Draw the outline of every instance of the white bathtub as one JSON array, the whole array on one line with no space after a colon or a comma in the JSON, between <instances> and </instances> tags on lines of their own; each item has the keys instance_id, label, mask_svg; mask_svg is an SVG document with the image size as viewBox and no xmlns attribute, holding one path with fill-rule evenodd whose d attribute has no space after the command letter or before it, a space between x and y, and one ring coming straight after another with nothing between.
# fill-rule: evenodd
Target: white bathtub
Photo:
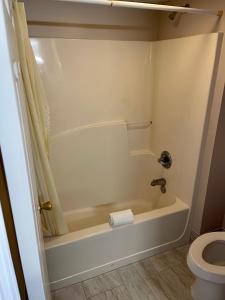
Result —
<instances>
[{"instance_id":1,"label":"white bathtub","mask_svg":"<svg viewBox=\"0 0 225 300\"><path fill-rule=\"evenodd\" d=\"M182 201L178 198L165 194L159 200L157 205L154 210L136 214L134 224L123 226L113 229L106 223L72 232L60 237L50 239L45 242L48 269L51 286L52 289L60 288L89 278L141 259L159 252L164 245L169 245L174 241L181 239L185 230L189 212L189 207Z\"/></svg>"}]
</instances>

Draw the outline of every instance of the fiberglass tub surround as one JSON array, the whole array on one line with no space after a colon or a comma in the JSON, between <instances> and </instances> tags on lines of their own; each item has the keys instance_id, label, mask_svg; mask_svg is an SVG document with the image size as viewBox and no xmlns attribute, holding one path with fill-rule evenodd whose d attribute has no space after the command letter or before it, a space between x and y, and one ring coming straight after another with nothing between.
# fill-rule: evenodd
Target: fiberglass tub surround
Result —
<instances>
[{"instance_id":1,"label":"fiberglass tub surround","mask_svg":"<svg viewBox=\"0 0 225 300\"><path fill-rule=\"evenodd\" d=\"M46 249L50 280L54 288L81 280L155 252L158 247L182 239L192 201L205 121L209 99L218 39L218 34L208 34L184 38L154 42L55 39L45 38L32 39L32 43L47 92L51 118L50 158L57 189L70 231L67 235L54 238L46 242ZM109 212L132 208L135 215L134 224L113 229L107 224ZM171 168L165 170L157 160L163 150L169 151L173 161ZM151 187L151 180L160 178L166 178L166 194L161 194L159 186Z\"/></svg>"}]
</instances>

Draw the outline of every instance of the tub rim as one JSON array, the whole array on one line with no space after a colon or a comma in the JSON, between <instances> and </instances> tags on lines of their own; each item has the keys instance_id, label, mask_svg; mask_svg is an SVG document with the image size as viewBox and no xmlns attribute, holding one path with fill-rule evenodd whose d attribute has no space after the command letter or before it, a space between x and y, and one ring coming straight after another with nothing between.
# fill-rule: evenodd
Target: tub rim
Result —
<instances>
[{"instance_id":1,"label":"tub rim","mask_svg":"<svg viewBox=\"0 0 225 300\"><path fill-rule=\"evenodd\" d=\"M188 210L191 208L176 196L175 196L175 201L173 204L142 213L134 216L134 223L118 227L113 228L107 223L105 223L94 226L76 231L70 232L64 235L52 238L46 239L44 245L45 251L56 247L60 247L73 242L77 242L81 240L86 239L98 235L104 234L108 232L119 230L127 226L133 226L142 222L145 222L159 218L160 218L169 214L173 214L183 210Z\"/></svg>"}]
</instances>

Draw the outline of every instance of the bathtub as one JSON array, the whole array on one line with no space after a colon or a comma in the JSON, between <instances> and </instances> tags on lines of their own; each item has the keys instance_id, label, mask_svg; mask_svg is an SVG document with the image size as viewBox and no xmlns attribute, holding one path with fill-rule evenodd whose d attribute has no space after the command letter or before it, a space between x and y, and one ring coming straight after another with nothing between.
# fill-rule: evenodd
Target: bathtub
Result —
<instances>
[{"instance_id":1,"label":"bathtub","mask_svg":"<svg viewBox=\"0 0 225 300\"><path fill-rule=\"evenodd\" d=\"M150 151L149 145L143 141L148 140L150 133L150 125L140 124L128 124L123 120L115 120L95 123L69 130L52 137L50 141L50 159L58 193L60 198L65 219L68 225L69 233L63 236L46 240L45 244L49 277L52 289L60 288L89 278L141 259L163 250L164 245L172 245L173 241L180 240L184 232L188 217L189 208L183 201L167 192L165 195L161 193L159 187L152 187L150 183L155 178L167 177L167 173L157 161L158 156ZM128 208L132 209L135 219L133 224L112 229L108 223L109 212L123 210ZM168 180L167 190L170 191L171 180ZM141 145L135 143L136 139Z\"/></svg>"},{"instance_id":2,"label":"bathtub","mask_svg":"<svg viewBox=\"0 0 225 300\"><path fill-rule=\"evenodd\" d=\"M125 203L118 207L114 207L114 211L123 208L131 207L134 211L135 219L133 224L112 228L108 223L104 223L74 231L73 219L75 221L85 214L94 218L97 213L103 220L108 212L107 209L113 209L109 206L98 210L75 211L65 215L67 221L71 232L63 236L47 239L45 244L47 263L51 288L56 289L85 280L92 277L144 258L162 251L162 247L170 244L181 239L185 231L189 213L189 207L179 198L166 193L159 198L155 207L151 207L146 201L140 200L141 204L133 203ZM138 206L138 210L134 209Z\"/></svg>"}]
</instances>

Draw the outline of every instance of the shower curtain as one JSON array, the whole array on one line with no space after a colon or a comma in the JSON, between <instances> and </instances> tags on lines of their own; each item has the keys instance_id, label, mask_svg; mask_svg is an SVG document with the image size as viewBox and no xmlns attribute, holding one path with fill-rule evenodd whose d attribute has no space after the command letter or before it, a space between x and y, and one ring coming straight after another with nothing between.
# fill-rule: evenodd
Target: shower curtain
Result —
<instances>
[{"instance_id":1,"label":"shower curtain","mask_svg":"<svg viewBox=\"0 0 225 300\"><path fill-rule=\"evenodd\" d=\"M60 203L57 193L48 157L48 125L49 121L48 108L46 100L45 93L37 67L28 34L25 11L23 3L14 2L14 17L16 32L22 78L21 83L24 91L26 107L31 138L31 142L38 193L39 201L41 203L50 201L52 205L52 210L46 211L42 209L41 217L44 236L52 236L64 234L68 231L66 224L64 220Z\"/></svg>"}]
</instances>

